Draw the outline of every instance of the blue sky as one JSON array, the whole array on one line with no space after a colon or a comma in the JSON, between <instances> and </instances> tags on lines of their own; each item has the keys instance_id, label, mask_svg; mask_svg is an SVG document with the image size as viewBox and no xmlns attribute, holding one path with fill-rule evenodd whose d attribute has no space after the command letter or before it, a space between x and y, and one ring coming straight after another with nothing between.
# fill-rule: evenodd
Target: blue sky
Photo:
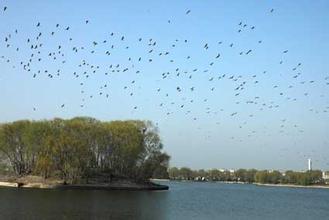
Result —
<instances>
[{"instance_id":1,"label":"blue sky","mask_svg":"<svg viewBox=\"0 0 329 220\"><path fill-rule=\"evenodd\" d=\"M328 1L84 1L41 1L1 1L0 8L7 6L7 11L0 11L0 68L0 122L6 122L21 119L50 119L56 117L69 118L77 116L90 116L102 120L140 119L151 120L158 125L165 149L172 157L171 166L188 166L194 168L232 168L305 169L309 157L313 159L315 168L328 169L329 141L329 78L328 60L329 56L329 30ZM30 71L24 70L23 65L28 63L31 58ZM38 49L30 49L31 44L41 44ZM77 53L73 51L73 47L79 48ZM41 31L40 39L35 40ZM41 27L35 27L39 21ZM112 55L105 55L108 50ZM57 55L48 56L49 52ZM163 80L162 74L168 75Z\"/></svg>"}]
</instances>

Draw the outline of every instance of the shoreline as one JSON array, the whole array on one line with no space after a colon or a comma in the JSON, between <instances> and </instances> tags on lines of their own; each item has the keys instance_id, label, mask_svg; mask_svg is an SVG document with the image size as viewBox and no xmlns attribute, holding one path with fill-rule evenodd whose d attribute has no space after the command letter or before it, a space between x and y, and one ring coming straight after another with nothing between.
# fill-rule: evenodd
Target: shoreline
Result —
<instances>
[{"instance_id":1,"label":"shoreline","mask_svg":"<svg viewBox=\"0 0 329 220\"><path fill-rule=\"evenodd\" d=\"M287 184L269 184L255 183L251 183L254 185L262 187L262 186L267 187L278 187L295 188L303 188L324 189L329 189L329 185L303 185Z\"/></svg>"},{"instance_id":2,"label":"shoreline","mask_svg":"<svg viewBox=\"0 0 329 220\"><path fill-rule=\"evenodd\" d=\"M57 180L44 180L39 179L38 181L30 181L18 179L9 180L5 180L1 179L0 182L0 187L19 188L45 189L68 189L91 190L101 190L136 191L150 191L165 190L169 190L168 186L152 182L152 181L144 183L138 183L127 181L118 181L110 183L104 183L82 184L64 184L63 181Z\"/></svg>"},{"instance_id":3,"label":"shoreline","mask_svg":"<svg viewBox=\"0 0 329 220\"><path fill-rule=\"evenodd\" d=\"M52 185L40 183L29 183L25 184L9 182L2 182L4 181L0 182L0 187L12 188L16 188L23 189L21 188L29 189L27 188L34 189L60 189L69 190L73 189L73 190L77 189L82 190L108 190L129 191L156 191L169 190L169 187L165 185L155 184L157 183L143 184L122 184L118 183L110 184L83 184L61 185Z\"/></svg>"},{"instance_id":4,"label":"shoreline","mask_svg":"<svg viewBox=\"0 0 329 220\"><path fill-rule=\"evenodd\" d=\"M62 189L67 190L65 189L72 190L70 189L76 190L74 189L83 190L104 190L131 191L158 191L169 190L169 187L165 185L155 184L156 183L152 183L150 184L130 184L132 185L126 184L107 184L101 185L103 184L83 184L63 185L56 186L52 189Z\"/></svg>"},{"instance_id":5,"label":"shoreline","mask_svg":"<svg viewBox=\"0 0 329 220\"><path fill-rule=\"evenodd\" d=\"M273 184L253 183L234 181L202 181L184 180L168 180L174 182L176 181L179 182L186 182L207 183L205 182L211 183L230 184L248 184L257 186L262 187L279 187L296 188L302 188L325 189L329 189L329 184L327 185L304 185L286 184ZM166 181L168 181L167 180L163 180Z\"/></svg>"},{"instance_id":6,"label":"shoreline","mask_svg":"<svg viewBox=\"0 0 329 220\"><path fill-rule=\"evenodd\" d=\"M140 191L144 191L169 190L168 186L153 182L153 181L164 182L174 182L178 180L160 179L151 179L149 183L143 183L145 184L130 182L120 182L120 181L104 184L106 183L94 184L64 184L60 181L46 182L48 181L31 182L21 181L17 180L13 181L0 180L0 187L21 188L46 189L69 189L92 190L105 190ZM216 181L212 183L231 184L249 184L254 185L260 187L276 187L297 188L320 189L329 189L329 185L306 185L284 184L250 183L243 182L225 181ZM199 181L194 181L186 180L182 182L201 182Z\"/></svg>"}]
</instances>

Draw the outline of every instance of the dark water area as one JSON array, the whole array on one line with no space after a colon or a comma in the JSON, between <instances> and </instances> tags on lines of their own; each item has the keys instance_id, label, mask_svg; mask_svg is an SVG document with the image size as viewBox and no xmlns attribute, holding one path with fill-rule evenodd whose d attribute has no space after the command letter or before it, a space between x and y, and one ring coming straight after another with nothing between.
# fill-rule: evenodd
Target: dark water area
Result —
<instances>
[{"instance_id":1,"label":"dark water area","mask_svg":"<svg viewBox=\"0 0 329 220\"><path fill-rule=\"evenodd\" d=\"M170 186L170 191L157 191L147 192L135 191L67 190L50 190L30 189L0 188L0 219L329 219L329 189L314 189L271 187L263 187L251 185L212 183L168 182L162 182Z\"/></svg>"}]
</instances>

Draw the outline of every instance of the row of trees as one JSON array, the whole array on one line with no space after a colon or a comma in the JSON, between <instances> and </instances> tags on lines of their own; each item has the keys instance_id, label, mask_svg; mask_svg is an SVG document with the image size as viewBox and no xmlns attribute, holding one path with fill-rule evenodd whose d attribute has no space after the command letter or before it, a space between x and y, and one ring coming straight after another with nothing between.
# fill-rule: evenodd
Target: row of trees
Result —
<instances>
[{"instance_id":1,"label":"row of trees","mask_svg":"<svg viewBox=\"0 0 329 220\"><path fill-rule=\"evenodd\" d=\"M178 168L174 167L169 169L169 175L170 179L177 180L195 180L218 181L230 181L252 183L257 182L255 183L283 184L295 184L302 185L321 184L325 182L322 178L322 172L318 170L303 172L287 171L284 173L277 171L260 170L252 169L239 169L235 171L224 170L224 171L216 169L206 170L192 170L186 167Z\"/></svg>"},{"instance_id":2,"label":"row of trees","mask_svg":"<svg viewBox=\"0 0 329 220\"><path fill-rule=\"evenodd\" d=\"M167 172L169 156L161 150L163 147L156 127L149 121L123 121L101 122L95 119L86 117L79 117L68 120L58 119L47 121L18 121L0 125L0 158L4 158L1 163L8 165L14 173L21 176L31 174L43 176L45 178L54 176L62 178L65 181L71 183L89 179L96 176L107 176L110 180L115 177L122 178L129 178L138 181L145 181L157 174L162 174Z\"/></svg>"},{"instance_id":3,"label":"row of trees","mask_svg":"<svg viewBox=\"0 0 329 220\"><path fill-rule=\"evenodd\" d=\"M316 184L322 184L325 182L322 178L322 172L319 170L315 170L313 171L300 172L292 171L287 171L283 174L278 171L269 172L267 171L258 171L255 176L255 182L262 183L280 184L278 183L286 184L309 185Z\"/></svg>"}]
</instances>

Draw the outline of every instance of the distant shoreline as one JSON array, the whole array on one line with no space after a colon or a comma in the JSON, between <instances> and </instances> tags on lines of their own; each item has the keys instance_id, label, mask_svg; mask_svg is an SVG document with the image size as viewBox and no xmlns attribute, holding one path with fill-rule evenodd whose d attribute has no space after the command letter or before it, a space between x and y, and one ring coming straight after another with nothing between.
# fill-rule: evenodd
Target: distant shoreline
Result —
<instances>
[{"instance_id":1,"label":"distant shoreline","mask_svg":"<svg viewBox=\"0 0 329 220\"><path fill-rule=\"evenodd\" d=\"M176 182L174 181L181 182L190 182L205 183L203 182L213 183L232 184L248 184L263 187L279 187L296 188L306 188L325 189L329 189L329 185L304 185L286 184L279 184L253 183L244 182L234 181L204 181L186 180L175 180L161 179L157 179L157 181L171 181Z\"/></svg>"},{"instance_id":2,"label":"distant shoreline","mask_svg":"<svg viewBox=\"0 0 329 220\"><path fill-rule=\"evenodd\" d=\"M329 189L329 185L303 185L287 184L268 184L256 183L252 183L257 186L274 187L279 187L296 188L312 188L325 189Z\"/></svg>"}]
</instances>

